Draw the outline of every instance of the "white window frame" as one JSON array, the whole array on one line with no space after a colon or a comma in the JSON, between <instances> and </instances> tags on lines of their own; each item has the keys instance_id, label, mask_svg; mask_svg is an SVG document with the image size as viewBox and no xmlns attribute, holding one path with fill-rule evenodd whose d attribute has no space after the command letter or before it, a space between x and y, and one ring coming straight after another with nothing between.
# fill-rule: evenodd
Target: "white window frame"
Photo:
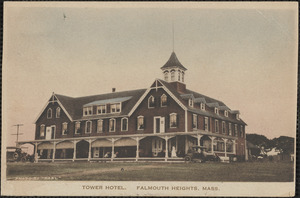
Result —
<instances>
[{"instance_id":1,"label":"white window frame","mask_svg":"<svg viewBox=\"0 0 300 198\"><path fill-rule=\"evenodd\" d=\"M215 133L219 133L219 120L215 119Z\"/></svg>"},{"instance_id":2,"label":"white window frame","mask_svg":"<svg viewBox=\"0 0 300 198\"><path fill-rule=\"evenodd\" d=\"M178 81L181 81L181 72L182 71L178 70Z\"/></svg>"},{"instance_id":3,"label":"white window frame","mask_svg":"<svg viewBox=\"0 0 300 198\"><path fill-rule=\"evenodd\" d=\"M214 109L215 114L219 115L219 110L216 106Z\"/></svg>"},{"instance_id":4,"label":"white window frame","mask_svg":"<svg viewBox=\"0 0 300 198\"><path fill-rule=\"evenodd\" d=\"M193 114L192 121L192 125L193 123L192 127L193 129L197 129L198 127L198 119L197 121L198 117L197 114ZM193 127L194 124L195 127ZM195 124L194 122L195 120Z\"/></svg>"},{"instance_id":5,"label":"white window frame","mask_svg":"<svg viewBox=\"0 0 300 198\"><path fill-rule=\"evenodd\" d=\"M235 124L234 129L234 135L237 136L238 136L238 131L237 124Z\"/></svg>"},{"instance_id":6,"label":"white window frame","mask_svg":"<svg viewBox=\"0 0 300 198\"><path fill-rule=\"evenodd\" d=\"M73 133L77 134L81 134L76 131L81 128L81 124L78 120L76 123L75 121L75 127L74 125L75 132ZM77 124L79 124L79 128L76 127Z\"/></svg>"},{"instance_id":7,"label":"white window frame","mask_svg":"<svg viewBox=\"0 0 300 198\"><path fill-rule=\"evenodd\" d=\"M204 130L207 131L208 131L209 127L208 117L205 117L204 124Z\"/></svg>"},{"instance_id":8,"label":"white window frame","mask_svg":"<svg viewBox=\"0 0 300 198\"><path fill-rule=\"evenodd\" d=\"M177 128L178 125L177 120L177 113L173 113L169 114L170 118L169 123L169 127L172 128ZM177 126L172 126L171 123L171 117L174 116L175 116L175 125Z\"/></svg>"},{"instance_id":9,"label":"white window frame","mask_svg":"<svg viewBox=\"0 0 300 198\"><path fill-rule=\"evenodd\" d=\"M97 108L97 115L103 114L107 113L106 109L106 105L98 105ZM104 109L105 112L103 112ZM100 114L99 112L100 109ZM102 108L103 107L105 108Z\"/></svg>"},{"instance_id":10,"label":"white window frame","mask_svg":"<svg viewBox=\"0 0 300 198\"><path fill-rule=\"evenodd\" d=\"M191 97L188 101L190 107L193 107L194 106L194 102L192 98Z\"/></svg>"},{"instance_id":11,"label":"white window frame","mask_svg":"<svg viewBox=\"0 0 300 198\"><path fill-rule=\"evenodd\" d=\"M90 121L86 121L85 129L85 133L87 133L88 134L92 132L92 121L88 120ZM87 131L88 127L87 128L89 122L90 124L90 131L89 132Z\"/></svg>"},{"instance_id":12,"label":"white window frame","mask_svg":"<svg viewBox=\"0 0 300 198\"><path fill-rule=\"evenodd\" d=\"M121 103L114 103L110 105L110 113L120 113L121 111ZM111 107L115 106L115 111L111 111L114 109ZM118 108L117 107L119 106L119 111L117 111Z\"/></svg>"},{"instance_id":13,"label":"white window frame","mask_svg":"<svg viewBox=\"0 0 300 198\"><path fill-rule=\"evenodd\" d=\"M224 116L227 117L228 117L228 111L226 109L224 112Z\"/></svg>"},{"instance_id":14,"label":"white window frame","mask_svg":"<svg viewBox=\"0 0 300 198\"><path fill-rule=\"evenodd\" d=\"M68 124L69 123L66 122L62 123L62 135L67 135L66 131L68 130ZM64 131L64 128L66 125L66 129Z\"/></svg>"},{"instance_id":15,"label":"white window frame","mask_svg":"<svg viewBox=\"0 0 300 198\"><path fill-rule=\"evenodd\" d=\"M239 120L240 118L239 119L239 114L237 113L236 115L236 119Z\"/></svg>"},{"instance_id":16,"label":"white window frame","mask_svg":"<svg viewBox=\"0 0 300 198\"><path fill-rule=\"evenodd\" d=\"M149 96L148 101L148 109L154 108L155 106L155 100L154 96L150 95L152 96ZM153 97L153 101L154 105L152 108L150 105L150 101Z\"/></svg>"},{"instance_id":17,"label":"white window frame","mask_svg":"<svg viewBox=\"0 0 300 198\"><path fill-rule=\"evenodd\" d=\"M144 128L144 116L138 116L137 119L137 130L144 130L145 126ZM142 118L143 121L142 126L143 124L143 128L139 128L139 119Z\"/></svg>"},{"instance_id":18,"label":"white window frame","mask_svg":"<svg viewBox=\"0 0 300 198\"><path fill-rule=\"evenodd\" d=\"M103 132L103 120L101 119L97 121L97 133L99 133ZM101 123L101 128L99 127L99 123ZM100 131L100 129L101 129L101 130Z\"/></svg>"},{"instance_id":19,"label":"white window frame","mask_svg":"<svg viewBox=\"0 0 300 198\"><path fill-rule=\"evenodd\" d=\"M60 118L61 113L61 109L62 108L58 107L56 109L56 118Z\"/></svg>"},{"instance_id":20,"label":"white window frame","mask_svg":"<svg viewBox=\"0 0 300 198\"><path fill-rule=\"evenodd\" d=\"M222 121L222 134L225 134L226 132L226 125L225 121Z\"/></svg>"},{"instance_id":21,"label":"white window frame","mask_svg":"<svg viewBox=\"0 0 300 198\"><path fill-rule=\"evenodd\" d=\"M173 70L169 73L171 73L171 80L172 82L175 81L175 71Z\"/></svg>"},{"instance_id":22,"label":"white window frame","mask_svg":"<svg viewBox=\"0 0 300 198\"><path fill-rule=\"evenodd\" d=\"M232 123L229 123L228 129L229 127L229 133L228 133L231 137L232 135Z\"/></svg>"},{"instance_id":23,"label":"white window frame","mask_svg":"<svg viewBox=\"0 0 300 198\"><path fill-rule=\"evenodd\" d=\"M121 121L121 131L126 131L128 131L128 122L128 118L122 118ZM127 120L127 122L126 129L124 130L123 127L123 121L126 120Z\"/></svg>"},{"instance_id":24,"label":"white window frame","mask_svg":"<svg viewBox=\"0 0 300 198\"><path fill-rule=\"evenodd\" d=\"M166 107L167 106L167 102L168 98L164 93L161 97L161 107ZM163 99L164 96L166 99L166 104L164 106L163 104L162 100L163 102L162 98Z\"/></svg>"},{"instance_id":25,"label":"white window frame","mask_svg":"<svg viewBox=\"0 0 300 198\"><path fill-rule=\"evenodd\" d=\"M88 116L93 115L93 106L88 106L90 107L84 107L83 110L83 116ZM87 114L85 114L85 112L87 109ZM91 110L91 114L90 112Z\"/></svg>"},{"instance_id":26,"label":"white window frame","mask_svg":"<svg viewBox=\"0 0 300 198\"><path fill-rule=\"evenodd\" d=\"M111 118L110 120L109 118L109 132L115 132L116 130L116 119L115 118ZM114 121L114 125L113 129L115 130L111 130L110 124L111 126L110 122L111 124L111 121Z\"/></svg>"},{"instance_id":27,"label":"white window frame","mask_svg":"<svg viewBox=\"0 0 300 198\"><path fill-rule=\"evenodd\" d=\"M167 83L169 79L169 73L170 72L166 71L164 73L164 79Z\"/></svg>"},{"instance_id":28,"label":"white window frame","mask_svg":"<svg viewBox=\"0 0 300 198\"><path fill-rule=\"evenodd\" d=\"M204 103L200 103L200 109L204 111L205 111L205 104Z\"/></svg>"},{"instance_id":29,"label":"white window frame","mask_svg":"<svg viewBox=\"0 0 300 198\"><path fill-rule=\"evenodd\" d=\"M41 137L44 137L45 135L45 130L46 128L44 124L42 124L41 126L40 124L40 129L39 134L40 132L39 136ZM41 132L43 132L43 135L41 135ZM41 130L42 128L43 126L43 131Z\"/></svg>"},{"instance_id":30,"label":"white window frame","mask_svg":"<svg viewBox=\"0 0 300 198\"><path fill-rule=\"evenodd\" d=\"M47 111L47 119L51 119L52 117L52 109L50 107ZM50 116L49 117L49 112L51 112Z\"/></svg>"}]
</instances>

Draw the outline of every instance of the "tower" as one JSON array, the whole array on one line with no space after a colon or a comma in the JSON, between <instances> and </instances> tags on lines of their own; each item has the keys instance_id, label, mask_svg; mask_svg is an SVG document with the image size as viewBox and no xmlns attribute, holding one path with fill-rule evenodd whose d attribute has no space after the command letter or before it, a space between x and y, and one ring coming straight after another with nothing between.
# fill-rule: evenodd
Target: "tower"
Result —
<instances>
[{"instance_id":1,"label":"tower","mask_svg":"<svg viewBox=\"0 0 300 198\"><path fill-rule=\"evenodd\" d=\"M161 68L164 76L164 80L167 82L169 82L174 85L179 92L184 92L186 87L184 81L185 72L187 69L181 64L176 55L174 51L173 51L169 59Z\"/></svg>"}]
</instances>

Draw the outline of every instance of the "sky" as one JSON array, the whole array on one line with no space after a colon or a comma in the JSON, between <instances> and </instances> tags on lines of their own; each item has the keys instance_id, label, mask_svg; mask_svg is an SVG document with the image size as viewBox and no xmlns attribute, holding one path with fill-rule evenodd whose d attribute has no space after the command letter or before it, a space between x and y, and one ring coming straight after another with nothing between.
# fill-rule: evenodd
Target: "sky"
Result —
<instances>
[{"instance_id":1,"label":"sky","mask_svg":"<svg viewBox=\"0 0 300 198\"><path fill-rule=\"evenodd\" d=\"M6 2L4 8L4 23L2 109L2 134L8 146L13 145L17 137L10 134L16 133L15 124L23 124L20 129L22 134L18 140L33 140L35 131L34 122L53 92L64 95L75 97L109 93L114 86L119 91L148 88L156 78L164 78L160 69L169 58L173 50L172 24L174 24L174 50L179 60L187 69L185 79L187 88L222 101L230 108L241 112L240 116L247 124L246 133L255 133L264 135L269 138L278 137L282 135L295 137L296 133L297 72L298 16L297 3L271 3L189 3L185 2L175 3L79 3L45 2L41 3L25 2Z\"/></svg>"}]
</instances>

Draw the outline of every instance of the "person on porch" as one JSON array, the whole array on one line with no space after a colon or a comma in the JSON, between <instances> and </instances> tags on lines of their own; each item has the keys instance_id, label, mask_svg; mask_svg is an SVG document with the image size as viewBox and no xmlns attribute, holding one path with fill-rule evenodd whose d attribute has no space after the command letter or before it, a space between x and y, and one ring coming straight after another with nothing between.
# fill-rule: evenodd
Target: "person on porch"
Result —
<instances>
[{"instance_id":1,"label":"person on porch","mask_svg":"<svg viewBox=\"0 0 300 198\"><path fill-rule=\"evenodd\" d=\"M172 146L171 156L172 158L177 157L176 152L175 146Z\"/></svg>"}]
</instances>

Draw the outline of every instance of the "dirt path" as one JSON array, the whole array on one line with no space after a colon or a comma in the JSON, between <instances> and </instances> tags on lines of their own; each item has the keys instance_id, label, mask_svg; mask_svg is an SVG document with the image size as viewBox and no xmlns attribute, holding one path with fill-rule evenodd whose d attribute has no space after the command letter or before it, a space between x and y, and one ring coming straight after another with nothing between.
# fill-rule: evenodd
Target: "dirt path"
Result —
<instances>
[{"instance_id":1,"label":"dirt path","mask_svg":"<svg viewBox=\"0 0 300 198\"><path fill-rule=\"evenodd\" d=\"M103 173L114 172L121 172L122 167L118 167L114 168L103 168L99 169L87 170L82 171L78 170L78 172L73 172L62 174L58 174L50 175L53 177L57 177L61 179L61 178L68 177L73 176L71 177L78 176L91 175ZM145 165L141 166L134 166L132 167L128 166L124 167L123 171L141 170L142 170L150 168L157 168L157 166L151 165Z\"/></svg>"}]
</instances>

